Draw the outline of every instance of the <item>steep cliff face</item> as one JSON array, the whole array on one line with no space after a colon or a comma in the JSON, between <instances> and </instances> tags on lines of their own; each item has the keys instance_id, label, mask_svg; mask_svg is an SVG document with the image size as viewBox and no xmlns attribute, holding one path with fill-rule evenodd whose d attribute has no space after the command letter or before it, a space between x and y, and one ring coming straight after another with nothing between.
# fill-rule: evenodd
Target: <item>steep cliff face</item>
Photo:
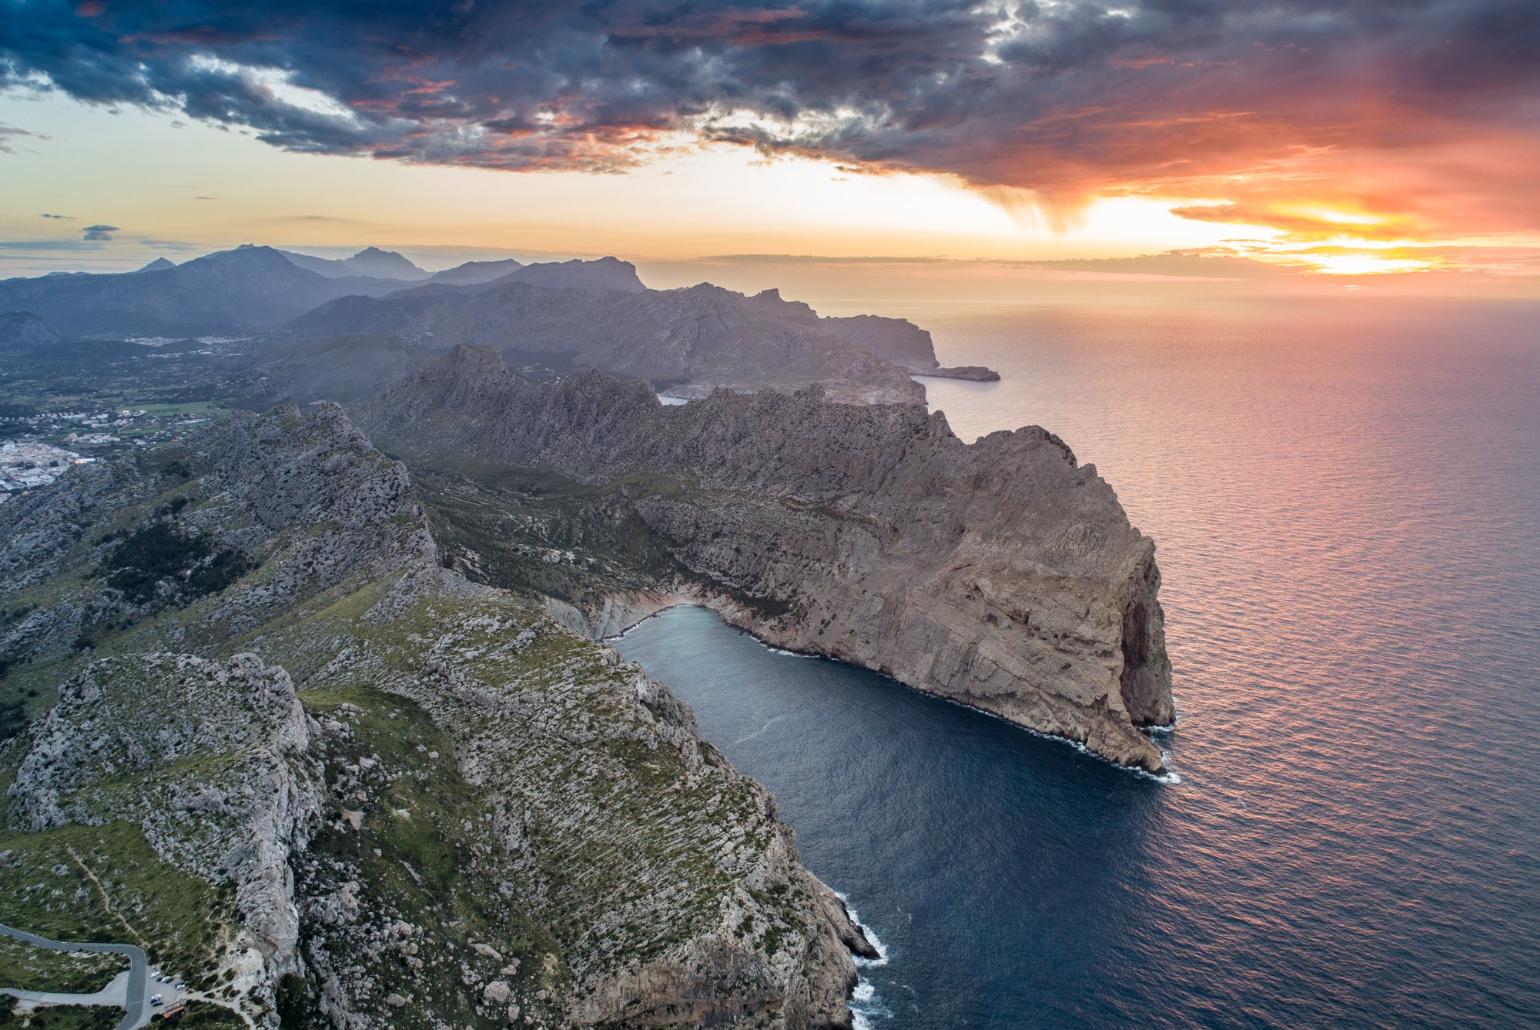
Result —
<instances>
[{"instance_id":1,"label":"steep cliff face","mask_svg":"<svg viewBox=\"0 0 1540 1030\"><path fill-rule=\"evenodd\" d=\"M965 446L942 417L908 405L857 407L827 403L816 391L748 396L721 393L681 407L662 407L643 386L588 372L546 388L518 380L488 354L461 350L379 400L362 417L390 446L429 465L447 459L550 469L590 486L608 486L659 536L680 571L662 586L675 597L695 597L778 646L836 657L892 675L906 684L1002 715L1031 729L1069 738L1116 762L1160 773L1164 758L1140 728L1170 723L1173 711L1153 543L1130 525L1111 488L1054 436L1037 427L997 434Z\"/></svg>"},{"instance_id":2,"label":"steep cliff face","mask_svg":"<svg viewBox=\"0 0 1540 1030\"><path fill-rule=\"evenodd\" d=\"M151 653L92 661L60 688L58 702L36 728L9 790L12 822L33 833L72 826L97 826L125 820L138 824L153 850L171 865L206 882L229 884L237 913L226 948L226 968L282 974L295 968L299 928L289 861L303 847L324 799L319 764L311 754L311 721L305 716L288 674L247 653L216 662L185 654ZM175 769L196 766L196 776L176 775Z\"/></svg>"},{"instance_id":3,"label":"steep cliff face","mask_svg":"<svg viewBox=\"0 0 1540 1030\"><path fill-rule=\"evenodd\" d=\"M700 740L688 709L609 649L565 630L528 598L474 584L446 569L403 466L377 452L334 405L234 418L177 447L94 468L0 509L0 659L10 664L6 681L54 697L50 709L0 751L0 773L10 783L0 842L0 920L77 939L142 939L156 961L263 1025L591 1025L848 1026L853 949L870 949L836 898L804 869L768 795ZM59 870L80 869L80 885L60 890Z\"/></svg>"}]
</instances>

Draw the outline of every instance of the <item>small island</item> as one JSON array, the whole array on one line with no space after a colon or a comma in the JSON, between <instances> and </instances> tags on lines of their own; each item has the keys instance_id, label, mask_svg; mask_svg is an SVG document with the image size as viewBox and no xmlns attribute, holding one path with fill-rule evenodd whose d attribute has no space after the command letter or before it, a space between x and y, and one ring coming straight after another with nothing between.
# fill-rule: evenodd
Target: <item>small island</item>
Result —
<instances>
[{"instance_id":1,"label":"small island","mask_svg":"<svg viewBox=\"0 0 1540 1030\"><path fill-rule=\"evenodd\" d=\"M911 374L924 377L956 379L977 382L997 382L1002 378L998 372L986 366L971 366L939 367L917 372Z\"/></svg>"}]
</instances>

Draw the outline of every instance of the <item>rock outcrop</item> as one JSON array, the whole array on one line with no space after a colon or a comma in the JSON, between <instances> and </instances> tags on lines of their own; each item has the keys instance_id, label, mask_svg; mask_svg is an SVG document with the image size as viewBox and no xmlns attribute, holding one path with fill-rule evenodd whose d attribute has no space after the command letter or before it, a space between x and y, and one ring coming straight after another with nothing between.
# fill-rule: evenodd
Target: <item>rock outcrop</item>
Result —
<instances>
[{"instance_id":1,"label":"rock outcrop","mask_svg":"<svg viewBox=\"0 0 1540 1030\"><path fill-rule=\"evenodd\" d=\"M984 366L967 366L939 367L916 371L917 375L935 378L946 378L978 382L992 382L999 381L1001 377L997 371Z\"/></svg>"},{"instance_id":2,"label":"rock outcrop","mask_svg":"<svg viewBox=\"0 0 1540 1030\"><path fill-rule=\"evenodd\" d=\"M828 403L817 390L744 396L722 392L684 406L662 407L645 385L589 372L552 386L539 386L516 378L490 353L460 348L432 369L412 376L363 412L364 423L394 451L429 468L447 458L510 468L546 468L622 500L656 535L676 571L657 590L700 599L776 646L834 657L886 673L913 687L999 714L1025 727L1078 741L1111 761L1160 773L1164 757L1141 729L1170 723L1174 715L1153 542L1130 525L1111 488L1053 435L1037 427L997 433L965 446L941 416L910 405L860 407Z\"/></svg>"}]
</instances>

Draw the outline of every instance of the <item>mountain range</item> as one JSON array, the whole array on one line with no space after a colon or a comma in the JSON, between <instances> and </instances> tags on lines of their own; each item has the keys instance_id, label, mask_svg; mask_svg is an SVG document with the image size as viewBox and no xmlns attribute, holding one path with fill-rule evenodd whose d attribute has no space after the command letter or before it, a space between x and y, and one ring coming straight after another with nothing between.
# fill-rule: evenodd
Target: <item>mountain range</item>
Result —
<instances>
[{"instance_id":1,"label":"mountain range","mask_svg":"<svg viewBox=\"0 0 1540 1030\"><path fill-rule=\"evenodd\" d=\"M477 283L487 281L523 267L515 261L470 262L434 275L424 271L399 254L370 247L344 260L326 259L265 246L245 245L232 250L212 253L177 265L160 257L134 272L113 274L65 273L0 281L0 312L26 311L38 315L69 336L126 335L188 335L269 330L329 300L346 295L379 295L423 282Z\"/></svg>"},{"instance_id":2,"label":"mountain range","mask_svg":"<svg viewBox=\"0 0 1540 1030\"><path fill-rule=\"evenodd\" d=\"M459 345L495 346L513 365L539 364L556 372L587 367L648 379L682 397L700 396L720 387L743 391L769 386L792 390L818 382L832 398L857 402L922 402L925 390L910 378L913 373L941 374L929 333L902 319L875 316L823 317L805 303L784 300L774 288L749 296L706 283L682 289L654 290L644 285L633 264L612 257L529 264L512 261L469 262L431 276L400 255L370 247L344 260L325 259L251 244L175 265L161 259L132 274L78 274L0 281L0 312L27 313L41 318L64 336L257 336L242 351L265 383L252 395L309 400L335 396L317 389L341 374L352 380L380 360L367 352L370 337L391 353L403 342L425 355ZM335 368L344 351L354 356L357 368ZM364 386L383 387L392 379L380 378Z\"/></svg>"}]
</instances>

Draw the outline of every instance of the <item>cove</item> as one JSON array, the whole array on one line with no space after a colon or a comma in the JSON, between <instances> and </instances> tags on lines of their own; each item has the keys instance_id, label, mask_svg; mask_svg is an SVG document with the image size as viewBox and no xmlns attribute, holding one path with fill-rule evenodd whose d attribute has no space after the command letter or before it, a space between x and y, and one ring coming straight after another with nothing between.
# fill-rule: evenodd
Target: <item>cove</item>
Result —
<instances>
[{"instance_id":1,"label":"cove","mask_svg":"<svg viewBox=\"0 0 1540 1030\"><path fill-rule=\"evenodd\" d=\"M888 950L887 963L865 966L856 1008L866 1022L899 1026L1019 1026L1024 1022L1123 1022L1142 1008L1141 1000L1106 991L1107 963L1134 960L1130 945L1158 947L1162 934L1159 916L1130 904L1130 884L1157 843L1163 792L1169 788L978 712L921 694L880 675L829 660L790 655L767 647L701 608L683 607L662 612L615 641L616 646L693 706L705 737L773 792L810 868L843 895Z\"/></svg>"}]
</instances>

